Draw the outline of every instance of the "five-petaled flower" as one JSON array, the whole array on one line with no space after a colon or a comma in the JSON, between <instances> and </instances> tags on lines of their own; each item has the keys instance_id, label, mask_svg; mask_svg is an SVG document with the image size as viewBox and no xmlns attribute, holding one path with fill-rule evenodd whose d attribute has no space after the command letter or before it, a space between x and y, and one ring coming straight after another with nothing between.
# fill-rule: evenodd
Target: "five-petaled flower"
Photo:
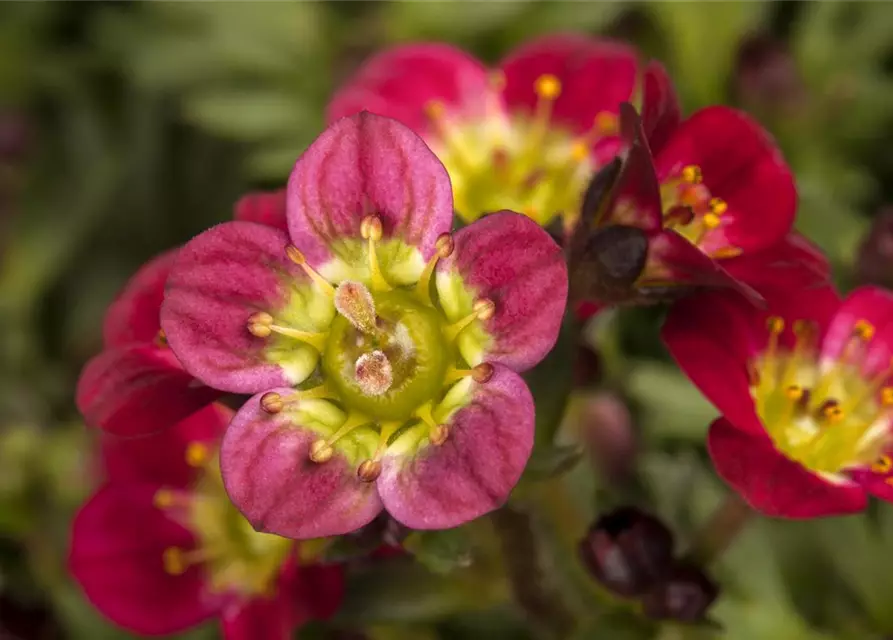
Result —
<instances>
[{"instance_id":1,"label":"five-petaled flower","mask_svg":"<svg viewBox=\"0 0 893 640\"><path fill-rule=\"evenodd\" d=\"M495 213L451 235L452 199L448 173L419 137L396 121L364 112L332 124L297 161L287 187L287 233L265 226L240 221L221 224L198 236L182 248L168 280L161 320L169 345L188 372L211 387L238 394L254 394L236 414L224 437L220 458L224 484L234 503L256 529L300 539L347 533L369 522L384 508L397 520L414 529L454 527L501 505L518 479L532 449L534 419L532 397L518 373L542 360L556 340L566 301L567 271L560 248L543 229L524 216L509 212Z\"/></svg>"},{"instance_id":2,"label":"five-petaled flower","mask_svg":"<svg viewBox=\"0 0 893 640\"><path fill-rule=\"evenodd\" d=\"M708 448L718 472L753 508L772 516L804 518L853 512L865 508L867 493L893 501L893 463L889 457L893 446L893 367L893 294L876 288L859 288L841 302L830 286L808 290L794 290L769 298L769 311L758 310L739 297L719 292L693 297L677 303L663 328L663 338L680 366L723 415L710 426Z\"/></svg>"},{"instance_id":3,"label":"five-petaled flower","mask_svg":"<svg viewBox=\"0 0 893 640\"><path fill-rule=\"evenodd\" d=\"M572 299L588 304L588 315L601 306L613 304L638 304L675 298L699 288L732 288L760 305L763 292L778 288L811 287L827 282L829 267L822 253L803 237L791 232L796 210L797 194L793 176L769 136L745 114L722 106L703 108L682 123L653 156L640 118L629 104L621 105L621 131L626 144L625 158L608 165L592 182L584 200L583 215L570 240Z\"/></svg>"},{"instance_id":4,"label":"five-petaled flower","mask_svg":"<svg viewBox=\"0 0 893 640\"><path fill-rule=\"evenodd\" d=\"M327 109L330 121L364 109L399 120L421 135L447 168L452 181L457 212L465 221L475 220L485 213L505 209L522 212L544 225L563 213L569 223L579 214L581 196L592 173L614 157L620 147L617 116L619 104L641 93L643 115L651 142L659 147L678 121L679 109L670 80L658 62L642 65L634 49L621 43L568 34L547 36L526 44L507 56L496 69L489 69L465 52L448 45L433 43L398 46L370 58L335 96Z\"/></svg>"},{"instance_id":5,"label":"five-petaled flower","mask_svg":"<svg viewBox=\"0 0 893 640\"><path fill-rule=\"evenodd\" d=\"M114 623L140 635L165 635L181 631L219 616L226 640L290 639L295 628L311 618L329 617L338 606L343 592L343 569L337 565L302 565L298 559L309 551L292 540L254 531L229 500L223 488L216 456L220 440L233 412L213 403L176 425L146 438L126 438L105 434L100 455L108 480L81 508L73 522L69 568L91 602Z\"/></svg>"}]
</instances>

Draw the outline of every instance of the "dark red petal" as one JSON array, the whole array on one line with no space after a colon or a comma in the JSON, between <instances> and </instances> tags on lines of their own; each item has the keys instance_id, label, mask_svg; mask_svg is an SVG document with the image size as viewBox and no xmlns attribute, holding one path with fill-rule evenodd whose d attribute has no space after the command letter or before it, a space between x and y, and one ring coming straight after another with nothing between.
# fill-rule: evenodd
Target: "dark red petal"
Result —
<instances>
[{"instance_id":1,"label":"dark red petal","mask_svg":"<svg viewBox=\"0 0 893 640\"><path fill-rule=\"evenodd\" d=\"M217 602L204 596L202 573L198 567L192 567L181 575L170 575L164 571L163 552L168 547L192 548L194 541L191 533L165 516L152 502L158 486L147 484L110 485L101 489L80 510L74 519L68 563L71 573L93 605L113 622L135 633L146 635L164 635L188 629L215 615Z\"/></svg>"},{"instance_id":2,"label":"dark red petal","mask_svg":"<svg viewBox=\"0 0 893 640\"><path fill-rule=\"evenodd\" d=\"M160 327L160 311L163 300L165 283L177 255L177 250L171 250L154 258L141 267L110 306L104 318L103 335L106 348L131 345L135 343L151 343L157 338Z\"/></svg>"},{"instance_id":3,"label":"dark red petal","mask_svg":"<svg viewBox=\"0 0 893 640\"><path fill-rule=\"evenodd\" d=\"M520 108L526 111L533 111L539 99L535 91L536 80L546 73L554 76L561 82L561 92L552 108L553 120L571 128L576 133L583 133L592 128L596 115L602 112L617 114L620 103L630 100L636 85L638 63L636 50L622 43L596 39L576 34L558 34L543 37L528 43L511 53L500 65L505 77L504 99L509 108Z\"/></svg>"},{"instance_id":4,"label":"dark red petal","mask_svg":"<svg viewBox=\"0 0 893 640\"><path fill-rule=\"evenodd\" d=\"M797 196L794 178L774 142L758 124L741 112L722 106L703 108L681 124L656 157L658 178L662 182L678 174L686 164L701 167L704 182L713 196L724 200L729 207L722 217L723 224L708 234L702 244L708 252L730 245L748 251L766 248L780 241L791 229L796 212Z\"/></svg>"},{"instance_id":5,"label":"dark red petal","mask_svg":"<svg viewBox=\"0 0 893 640\"><path fill-rule=\"evenodd\" d=\"M893 475L880 473L876 473L867 468L852 469L847 474L866 491L875 497L884 501L893 503L893 484L891 484Z\"/></svg>"},{"instance_id":6,"label":"dark red petal","mask_svg":"<svg viewBox=\"0 0 893 640\"><path fill-rule=\"evenodd\" d=\"M717 292L688 297L676 303L672 308L662 328L662 338L673 357L682 370L711 402L737 426L752 432L761 433L763 429L757 416L749 387L748 362L758 354L755 331L751 318L759 312L739 296L726 292Z\"/></svg>"},{"instance_id":7,"label":"dark red petal","mask_svg":"<svg viewBox=\"0 0 893 640\"><path fill-rule=\"evenodd\" d=\"M296 583L294 590L296 601L294 605L297 611L311 619L327 619L332 617L338 610L344 598L345 592L345 567L337 564L312 564L302 566L298 569Z\"/></svg>"},{"instance_id":8,"label":"dark red petal","mask_svg":"<svg viewBox=\"0 0 893 640\"><path fill-rule=\"evenodd\" d=\"M288 599L289 593L278 591L271 597L257 597L244 602L234 603L225 609L221 617L221 628L223 640L290 640L299 624L293 621L294 616Z\"/></svg>"},{"instance_id":9,"label":"dark red petal","mask_svg":"<svg viewBox=\"0 0 893 640\"><path fill-rule=\"evenodd\" d=\"M431 123L425 112L425 106L434 101L440 102L449 112L469 116L481 115L487 93L491 91L486 67L467 53L450 45L435 43L424 43L400 46L384 51L367 60L363 65L334 96L326 111L328 123L365 110L398 120L423 136L430 134Z\"/></svg>"},{"instance_id":10,"label":"dark red petal","mask_svg":"<svg viewBox=\"0 0 893 640\"><path fill-rule=\"evenodd\" d=\"M147 346L133 346L105 351L88 362L79 378L76 396L77 405L87 424L122 437L144 436L165 430L217 399L222 393L200 383L182 369L170 350Z\"/></svg>"},{"instance_id":11,"label":"dark red petal","mask_svg":"<svg viewBox=\"0 0 893 640\"><path fill-rule=\"evenodd\" d=\"M822 343L822 359L831 359L839 357L850 340L857 322L866 321L874 327L874 335L868 346L868 353L863 365L863 372L867 375L871 375L889 367L893 356L893 292L875 286L863 286L850 293L843 301L831 321Z\"/></svg>"},{"instance_id":12,"label":"dark red petal","mask_svg":"<svg viewBox=\"0 0 893 640\"><path fill-rule=\"evenodd\" d=\"M232 410L217 404L211 404L173 426L157 434L139 438L129 438L103 433L100 451L106 477L113 482L151 482L177 487L187 487L196 479L196 468L187 463L186 453L188 445L195 442L204 444L212 455L216 452L221 438L233 414Z\"/></svg>"},{"instance_id":13,"label":"dark red petal","mask_svg":"<svg viewBox=\"0 0 893 640\"><path fill-rule=\"evenodd\" d=\"M286 191L284 188L275 191L250 193L242 197L236 204L234 210L234 219L238 221L253 222L269 226L287 233L286 210Z\"/></svg>"},{"instance_id":14,"label":"dark red petal","mask_svg":"<svg viewBox=\"0 0 893 640\"><path fill-rule=\"evenodd\" d=\"M643 76L643 94L641 111L642 115L643 128L651 150L655 153L659 153L679 124L680 118L680 105L672 82L663 65L656 61L651 61L646 65Z\"/></svg>"},{"instance_id":15,"label":"dark red petal","mask_svg":"<svg viewBox=\"0 0 893 640\"><path fill-rule=\"evenodd\" d=\"M800 289L809 290L826 286L830 278L830 265L821 250L802 235L792 232L780 242L765 250L745 254L734 258L718 260L722 267L735 278L750 285L768 299L784 298L788 292Z\"/></svg>"},{"instance_id":16,"label":"dark red petal","mask_svg":"<svg viewBox=\"0 0 893 640\"><path fill-rule=\"evenodd\" d=\"M865 509L866 495L863 489L855 483L839 484L833 483L809 471L799 464L788 459L773 446L768 436L746 433L722 417L711 425L708 437L708 449L719 475L756 510L768 516L801 519L852 513Z\"/></svg>"}]
</instances>

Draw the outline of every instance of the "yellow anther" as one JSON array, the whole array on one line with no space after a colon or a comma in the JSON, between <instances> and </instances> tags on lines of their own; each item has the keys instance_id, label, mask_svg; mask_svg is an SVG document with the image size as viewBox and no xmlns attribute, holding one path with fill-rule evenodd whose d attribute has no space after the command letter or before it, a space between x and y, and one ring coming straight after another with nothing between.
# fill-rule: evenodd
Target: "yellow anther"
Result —
<instances>
[{"instance_id":1,"label":"yellow anther","mask_svg":"<svg viewBox=\"0 0 893 640\"><path fill-rule=\"evenodd\" d=\"M561 82L557 77L551 74L543 74L536 79L534 86L536 94L544 99L553 100L557 98L561 92Z\"/></svg>"},{"instance_id":2,"label":"yellow anther","mask_svg":"<svg viewBox=\"0 0 893 640\"><path fill-rule=\"evenodd\" d=\"M871 466L871 470L875 473L886 474L893 470L893 459L887 455L881 455Z\"/></svg>"},{"instance_id":3,"label":"yellow anther","mask_svg":"<svg viewBox=\"0 0 893 640\"><path fill-rule=\"evenodd\" d=\"M773 334L777 335L782 333L784 329L784 320L780 317L776 316L772 316L767 319L767 329Z\"/></svg>"},{"instance_id":4,"label":"yellow anther","mask_svg":"<svg viewBox=\"0 0 893 640\"><path fill-rule=\"evenodd\" d=\"M820 407L821 416L830 422L835 423L842 421L845 416L844 412L837 400L828 400Z\"/></svg>"},{"instance_id":5,"label":"yellow anther","mask_svg":"<svg viewBox=\"0 0 893 640\"><path fill-rule=\"evenodd\" d=\"M722 223L719 217L713 213L708 213L703 216L703 222L704 226L708 229L715 229Z\"/></svg>"},{"instance_id":6,"label":"yellow anther","mask_svg":"<svg viewBox=\"0 0 893 640\"><path fill-rule=\"evenodd\" d=\"M357 471L357 474L360 480L364 482L374 482L380 475L383 467L379 461L367 459L360 464Z\"/></svg>"},{"instance_id":7,"label":"yellow anther","mask_svg":"<svg viewBox=\"0 0 893 640\"><path fill-rule=\"evenodd\" d=\"M435 251L440 258L444 258L448 257L453 253L455 245L453 238L449 233L444 233L439 235L435 242Z\"/></svg>"},{"instance_id":8,"label":"yellow anther","mask_svg":"<svg viewBox=\"0 0 893 640\"><path fill-rule=\"evenodd\" d=\"M864 319L858 319L854 325L853 334L864 341L870 341L873 337L875 333L875 328L872 323Z\"/></svg>"},{"instance_id":9,"label":"yellow anther","mask_svg":"<svg viewBox=\"0 0 893 640\"><path fill-rule=\"evenodd\" d=\"M727 211L728 207L727 203L721 198L714 197L710 200L709 205L711 212L717 216L721 215Z\"/></svg>"},{"instance_id":10,"label":"yellow anther","mask_svg":"<svg viewBox=\"0 0 893 640\"><path fill-rule=\"evenodd\" d=\"M368 239L376 242L381 239L383 232L382 224L380 218L375 215L368 215L361 221L361 235L363 239Z\"/></svg>"},{"instance_id":11,"label":"yellow anther","mask_svg":"<svg viewBox=\"0 0 893 640\"><path fill-rule=\"evenodd\" d=\"M169 547L164 549L162 557L164 570L168 575L180 575L184 573L188 566L184 557L183 550L177 547Z\"/></svg>"},{"instance_id":12,"label":"yellow anther","mask_svg":"<svg viewBox=\"0 0 893 640\"><path fill-rule=\"evenodd\" d=\"M313 462L320 463L324 463L330 460L334 454L334 448L328 444L325 440L320 439L313 442L311 445L309 452L309 457Z\"/></svg>"},{"instance_id":13,"label":"yellow anther","mask_svg":"<svg viewBox=\"0 0 893 640\"><path fill-rule=\"evenodd\" d=\"M698 184L702 182L703 178L702 171L698 165L689 165L682 168L681 177L683 181L693 184Z\"/></svg>"},{"instance_id":14,"label":"yellow anther","mask_svg":"<svg viewBox=\"0 0 893 640\"><path fill-rule=\"evenodd\" d=\"M493 377L495 370L491 364L487 363L482 363L473 367L471 375L474 381L481 384L488 382Z\"/></svg>"},{"instance_id":15,"label":"yellow anther","mask_svg":"<svg viewBox=\"0 0 893 640\"><path fill-rule=\"evenodd\" d=\"M474 302L473 309L476 314L478 319L483 320L488 320L494 316L496 307L494 303L488 299L481 299Z\"/></svg>"},{"instance_id":16,"label":"yellow anther","mask_svg":"<svg viewBox=\"0 0 893 640\"><path fill-rule=\"evenodd\" d=\"M168 344L165 331L160 328L154 340L155 345L160 348L168 347Z\"/></svg>"},{"instance_id":17,"label":"yellow anther","mask_svg":"<svg viewBox=\"0 0 893 640\"><path fill-rule=\"evenodd\" d=\"M416 294L426 305L431 305L432 301L430 292L431 288L431 281L437 264L440 259L448 257L453 253L455 246L452 236L448 233L443 233L435 240L435 250L433 255L426 265L420 278L415 288Z\"/></svg>"},{"instance_id":18,"label":"yellow anther","mask_svg":"<svg viewBox=\"0 0 893 640\"><path fill-rule=\"evenodd\" d=\"M247 323L247 330L254 336L258 338L266 338L272 335L273 331L271 326L262 324L252 323Z\"/></svg>"},{"instance_id":19,"label":"yellow anther","mask_svg":"<svg viewBox=\"0 0 893 640\"><path fill-rule=\"evenodd\" d=\"M438 120L442 118L445 112L445 107L443 103L436 100L432 100L425 104L424 109L425 112L428 117L433 120Z\"/></svg>"},{"instance_id":20,"label":"yellow anther","mask_svg":"<svg viewBox=\"0 0 893 640\"><path fill-rule=\"evenodd\" d=\"M163 488L156 491L153 497L153 503L157 508L164 509L168 508L174 505L176 501L176 495L172 490Z\"/></svg>"},{"instance_id":21,"label":"yellow anther","mask_svg":"<svg viewBox=\"0 0 893 640\"><path fill-rule=\"evenodd\" d=\"M893 387L883 387L880 392L881 399L881 403L885 406L889 406L893 405Z\"/></svg>"},{"instance_id":22,"label":"yellow anther","mask_svg":"<svg viewBox=\"0 0 893 640\"><path fill-rule=\"evenodd\" d=\"M804 394L804 389L797 385L789 385L785 390L785 394L788 399L794 401L798 401L803 398Z\"/></svg>"},{"instance_id":23,"label":"yellow anther","mask_svg":"<svg viewBox=\"0 0 893 640\"><path fill-rule=\"evenodd\" d=\"M730 246L726 247L723 247L713 251L711 255L715 259L725 259L737 257L743 253L743 250L737 247Z\"/></svg>"},{"instance_id":24,"label":"yellow anther","mask_svg":"<svg viewBox=\"0 0 893 640\"><path fill-rule=\"evenodd\" d=\"M334 296L334 287L314 269L308 264L305 256L298 248L293 245L287 245L285 250L287 256L292 262L301 267L307 275L326 295Z\"/></svg>"},{"instance_id":25,"label":"yellow anther","mask_svg":"<svg viewBox=\"0 0 893 640\"><path fill-rule=\"evenodd\" d=\"M582 141L578 141L572 144L570 155L574 162L581 163L587 160L590 156L590 150L588 144Z\"/></svg>"},{"instance_id":26,"label":"yellow anther","mask_svg":"<svg viewBox=\"0 0 893 640\"><path fill-rule=\"evenodd\" d=\"M210 452L207 446L201 442L195 441L189 443L186 448L185 457L187 464L193 467L199 467L206 463L210 457Z\"/></svg>"},{"instance_id":27,"label":"yellow anther","mask_svg":"<svg viewBox=\"0 0 893 640\"><path fill-rule=\"evenodd\" d=\"M275 392L266 392L260 399L260 405L263 411L270 414L275 414L281 412L285 404L280 394Z\"/></svg>"},{"instance_id":28,"label":"yellow anther","mask_svg":"<svg viewBox=\"0 0 893 640\"><path fill-rule=\"evenodd\" d=\"M448 340L452 341L467 327L476 320L487 320L493 317L495 310L495 304L491 301L487 299L480 299L474 303L472 312L463 318L455 322L444 329L445 334Z\"/></svg>"},{"instance_id":29,"label":"yellow anther","mask_svg":"<svg viewBox=\"0 0 893 640\"><path fill-rule=\"evenodd\" d=\"M619 131L619 123L618 116L612 112L602 111L595 116L594 123L594 128L597 133L602 136L607 136L616 135Z\"/></svg>"},{"instance_id":30,"label":"yellow anther","mask_svg":"<svg viewBox=\"0 0 893 640\"><path fill-rule=\"evenodd\" d=\"M380 218L376 215L368 215L361 221L361 236L368 241L368 256L371 285L372 289L379 291L390 291L392 288L385 277L381 269L377 254L376 244L381 240L383 232L382 224Z\"/></svg>"}]
</instances>

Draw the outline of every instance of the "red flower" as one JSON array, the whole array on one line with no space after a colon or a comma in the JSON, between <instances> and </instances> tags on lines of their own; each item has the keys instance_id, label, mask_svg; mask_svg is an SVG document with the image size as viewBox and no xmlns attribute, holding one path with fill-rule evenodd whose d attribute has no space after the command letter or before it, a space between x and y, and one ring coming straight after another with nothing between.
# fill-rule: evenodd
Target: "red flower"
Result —
<instances>
[{"instance_id":1,"label":"red flower","mask_svg":"<svg viewBox=\"0 0 893 640\"><path fill-rule=\"evenodd\" d=\"M327 111L330 121L365 110L397 119L420 134L448 169L453 186L456 211L468 222L487 212L509 209L525 213L544 225L561 213L571 218L578 216L581 195L592 171L606 164L620 149L617 123L618 105L641 91L643 115L651 143L660 148L679 119L679 107L669 79L661 66L653 62L643 67L635 50L621 43L565 34L539 38L512 52L493 71L461 50L445 44L429 43L399 46L370 58L332 100Z\"/></svg>"},{"instance_id":2,"label":"red flower","mask_svg":"<svg viewBox=\"0 0 893 640\"><path fill-rule=\"evenodd\" d=\"M171 250L149 261L134 275L107 311L103 327L104 351L87 363L79 379L76 397L78 407L88 424L120 436L133 436L154 433L189 416L220 397L222 393L203 384L187 373L169 348L160 326L160 310L164 295L165 283L179 251ZM235 218L285 230L285 190L267 193L261 192L245 195L235 206Z\"/></svg>"},{"instance_id":3,"label":"red flower","mask_svg":"<svg viewBox=\"0 0 893 640\"><path fill-rule=\"evenodd\" d=\"M161 635L179 632L213 617L220 617L227 640L290 638L294 628L309 619L330 616L339 604L344 587L341 566L298 566L294 541L254 531L227 498L220 478L216 453L221 436L231 416L231 411L212 404L170 429L149 438L127 439L106 435L101 454L110 481L88 500L74 519L69 560L70 570L92 603L112 621L133 632L146 635Z\"/></svg>"},{"instance_id":4,"label":"red flower","mask_svg":"<svg viewBox=\"0 0 893 640\"><path fill-rule=\"evenodd\" d=\"M893 353L893 294L873 287L858 289L841 302L833 289L823 287L770 296L770 311L761 311L736 296L718 292L685 299L673 308L663 330L664 341L683 370L724 415L710 426L708 447L719 474L756 509L768 515L801 518L848 513L864 509L868 493L893 501L893 464L889 455L893 448L891 364Z\"/></svg>"},{"instance_id":5,"label":"red flower","mask_svg":"<svg viewBox=\"0 0 893 640\"><path fill-rule=\"evenodd\" d=\"M582 220L571 241L577 300L588 301L584 315L590 315L601 305L672 299L695 288L733 288L755 303L762 303L762 295L778 287L808 287L827 282L829 267L822 253L804 238L791 232L797 196L793 177L770 137L746 115L725 107L710 107L697 112L675 130L653 158L640 118L630 105L621 108L621 127L629 149L615 180L609 175L600 176L591 184Z\"/></svg>"}]
</instances>

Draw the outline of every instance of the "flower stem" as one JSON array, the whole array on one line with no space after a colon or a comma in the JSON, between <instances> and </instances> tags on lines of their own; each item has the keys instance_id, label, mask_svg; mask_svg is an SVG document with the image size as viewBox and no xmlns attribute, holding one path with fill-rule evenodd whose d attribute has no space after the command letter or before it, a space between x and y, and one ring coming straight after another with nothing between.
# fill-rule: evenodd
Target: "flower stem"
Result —
<instances>
[{"instance_id":1,"label":"flower stem","mask_svg":"<svg viewBox=\"0 0 893 640\"><path fill-rule=\"evenodd\" d=\"M702 566L707 566L719 558L731 544L756 512L735 492L730 492L716 508L706 523L695 534L690 548L687 554L687 558Z\"/></svg>"},{"instance_id":2,"label":"flower stem","mask_svg":"<svg viewBox=\"0 0 893 640\"><path fill-rule=\"evenodd\" d=\"M540 631L543 637L560 639L569 636L576 626L574 616L565 604L560 594L543 570L544 559L534 530L532 518L514 507L504 507L491 514L491 521L499 539L509 581L515 601L525 612L530 620Z\"/></svg>"}]
</instances>

